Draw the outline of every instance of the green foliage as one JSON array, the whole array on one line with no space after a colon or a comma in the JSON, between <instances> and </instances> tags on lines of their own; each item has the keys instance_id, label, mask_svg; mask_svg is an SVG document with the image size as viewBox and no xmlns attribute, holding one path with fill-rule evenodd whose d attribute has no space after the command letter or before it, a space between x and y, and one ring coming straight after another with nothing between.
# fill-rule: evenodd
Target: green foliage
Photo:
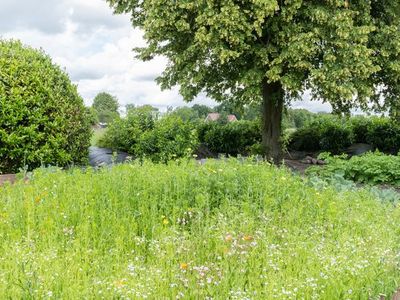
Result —
<instances>
[{"instance_id":1,"label":"green foliage","mask_svg":"<svg viewBox=\"0 0 400 300\"><path fill-rule=\"evenodd\" d=\"M304 127L298 130L292 134L289 148L293 150L310 151L315 151L319 150L330 151L336 153L338 153L342 150L351 145L354 139L352 128L345 119L330 115L319 115Z\"/></svg>"},{"instance_id":2,"label":"green foliage","mask_svg":"<svg viewBox=\"0 0 400 300\"><path fill-rule=\"evenodd\" d=\"M91 135L90 120L82 100L77 91L76 86L72 85L68 76L60 67L52 63L51 58L41 51L23 45L17 41L0 40L0 172L15 172L24 167L35 168L44 165L52 165L65 166L73 164L83 164L87 162L88 149Z\"/></svg>"},{"instance_id":3,"label":"green foliage","mask_svg":"<svg viewBox=\"0 0 400 300\"><path fill-rule=\"evenodd\" d=\"M197 113L199 117L200 118L204 120L207 116L208 114L212 112L212 109L209 107L205 105L196 104L192 106L192 109L197 112Z\"/></svg>"},{"instance_id":4,"label":"green foliage","mask_svg":"<svg viewBox=\"0 0 400 300\"><path fill-rule=\"evenodd\" d=\"M318 117L318 114L313 113L305 109L294 109L288 108L283 117L283 127L286 128L301 128L305 127L308 123L311 123L314 119Z\"/></svg>"},{"instance_id":5,"label":"green foliage","mask_svg":"<svg viewBox=\"0 0 400 300\"><path fill-rule=\"evenodd\" d=\"M295 131L291 136L289 146L289 150L306 151L316 151L320 149L320 144L319 142L321 138L321 133L319 127L313 127L309 126L311 127L306 127Z\"/></svg>"},{"instance_id":6,"label":"green foliage","mask_svg":"<svg viewBox=\"0 0 400 300\"><path fill-rule=\"evenodd\" d=\"M334 153L339 153L352 144L354 139L353 135L352 128L344 122L340 122L338 119L337 122L331 122L323 123L323 125L320 129L321 134L321 138L319 142L321 150L326 151L330 151Z\"/></svg>"},{"instance_id":7,"label":"green foliage","mask_svg":"<svg viewBox=\"0 0 400 300\"><path fill-rule=\"evenodd\" d=\"M99 123L99 119L97 111L91 107L85 107L86 111L86 117L88 120L88 121L92 126L97 124Z\"/></svg>"},{"instance_id":8,"label":"green foliage","mask_svg":"<svg viewBox=\"0 0 400 300\"><path fill-rule=\"evenodd\" d=\"M203 166L195 162L162 164L136 163L95 170L62 172L58 170L36 170L28 184L21 183L0 188L0 299L40 299L52 297L59 299L143 299L175 299L180 296L186 299L288 299L377 299L382 293L390 297L397 288L400 277L398 269L400 240L399 229L400 207L386 202L377 201L372 194L364 190L339 192L328 185L319 190L300 177L292 176L287 170L274 168L265 163L209 161Z\"/></svg>"},{"instance_id":9,"label":"green foliage","mask_svg":"<svg viewBox=\"0 0 400 300\"><path fill-rule=\"evenodd\" d=\"M179 107L173 110L170 114L175 116L183 121L188 122L188 121L192 122L196 122L202 120L200 119L204 120L205 119L201 118L198 111L190 107L186 107Z\"/></svg>"},{"instance_id":10,"label":"green foliage","mask_svg":"<svg viewBox=\"0 0 400 300\"><path fill-rule=\"evenodd\" d=\"M101 123L110 123L115 119L119 117L118 108L119 106L118 101L116 97L104 92L100 92L95 98L93 102L92 108L97 112L98 118Z\"/></svg>"},{"instance_id":11,"label":"green foliage","mask_svg":"<svg viewBox=\"0 0 400 300\"><path fill-rule=\"evenodd\" d=\"M350 120L353 131L354 138L354 142L357 143L367 143L367 137L369 129L369 124L371 123L370 118L365 117L361 116L356 116L358 117L352 117Z\"/></svg>"},{"instance_id":12,"label":"green foliage","mask_svg":"<svg viewBox=\"0 0 400 300\"><path fill-rule=\"evenodd\" d=\"M278 82L286 92L286 99L296 99L307 87L313 98L328 100L336 112L349 112L351 107L359 107L368 111L370 103L376 109L385 109L398 103L400 92L400 78L398 74L400 67L400 3L396 1L296 1L256 0L215 2L211 1L163 1L107 0L117 13L130 13L133 26L143 29L147 47L135 49L141 59L148 60L158 55L165 55L170 62L158 81L164 89L179 85L184 98L189 101L202 92L219 101L227 101L238 104L261 102L261 84L264 80L270 83Z\"/></svg>"},{"instance_id":13,"label":"green foliage","mask_svg":"<svg viewBox=\"0 0 400 300\"><path fill-rule=\"evenodd\" d=\"M314 174L326 179L334 174L338 174L346 179L361 183L376 184L388 184L400 186L400 156L386 155L377 151L373 153L368 153L361 156L354 156L347 160L345 156L332 156L324 154L322 158L327 161L328 165L322 168L314 167L307 170L307 174Z\"/></svg>"},{"instance_id":14,"label":"green foliage","mask_svg":"<svg viewBox=\"0 0 400 300\"><path fill-rule=\"evenodd\" d=\"M169 115L158 120L152 130L145 131L140 137L139 140L134 149L134 153L137 157L148 158L154 162L163 162L165 163L173 159L184 157L190 157L194 150L198 145L197 134L193 124L183 120L179 117L174 115Z\"/></svg>"},{"instance_id":15,"label":"green foliage","mask_svg":"<svg viewBox=\"0 0 400 300\"><path fill-rule=\"evenodd\" d=\"M126 118L113 120L114 122L110 124L102 138L99 141L99 146L124 151L134 155L136 146L142 134L154 128L155 120L155 116L153 108L150 106L141 106L143 107L133 108L128 111Z\"/></svg>"},{"instance_id":16,"label":"green foliage","mask_svg":"<svg viewBox=\"0 0 400 300\"><path fill-rule=\"evenodd\" d=\"M340 118L328 115L316 118L301 129L292 134L290 148L294 150L314 151L321 150L337 153L349 146L352 142L359 143L364 143L371 144L374 148L384 152L397 153L400 149L400 126L397 122L385 117L364 117L360 116L348 118Z\"/></svg>"},{"instance_id":17,"label":"green foliage","mask_svg":"<svg viewBox=\"0 0 400 300\"><path fill-rule=\"evenodd\" d=\"M184 120L177 114L173 113L159 119L155 110L150 106L143 106L135 108L129 110L126 118L115 120L109 127L104 135L99 142L100 146L127 152L138 158L148 158L155 162L166 162L174 158L186 157L190 155L197 146L197 135L193 123Z\"/></svg>"},{"instance_id":18,"label":"green foliage","mask_svg":"<svg viewBox=\"0 0 400 300\"><path fill-rule=\"evenodd\" d=\"M200 125L198 129L199 138L200 142L205 144L213 153L220 153L235 156L239 154L249 154L250 150L250 147L261 142L260 127L260 122L256 121L239 121L223 124L216 122L210 122Z\"/></svg>"},{"instance_id":19,"label":"green foliage","mask_svg":"<svg viewBox=\"0 0 400 300\"><path fill-rule=\"evenodd\" d=\"M368 130L366 136L366 142L372 145L377 149L384 151L393 153L397 153L400 149L400 124L391 120L387 118L371 118L368 126Z\"/></svg>"}]
</instances>

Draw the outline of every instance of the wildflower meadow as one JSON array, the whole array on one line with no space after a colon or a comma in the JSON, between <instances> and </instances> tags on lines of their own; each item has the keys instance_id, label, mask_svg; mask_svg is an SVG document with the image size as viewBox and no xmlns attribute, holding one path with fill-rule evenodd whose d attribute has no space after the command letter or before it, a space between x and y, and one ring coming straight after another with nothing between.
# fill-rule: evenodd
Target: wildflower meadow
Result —
<instances>
[{"instance_id":1,"label":"wildflower meadow","mask_svg":"<svg viewBox=\"0 0 400 300\"><path fill-rule=\"evenodd\" d=\"M80 170L38 169L26 181L0 187L0 299L262 299L377 299L381 295L391 296L400 284L400 230L398 224L400 209L393 203L379 201L365 190L339 192L332 188L316 189L304 178L291 174L286 168L276 168L264 162L260 163L232 159L200 163L193 161L171 162L165 165L137 162L108 168Z\"/></svg>"}]
</instances>

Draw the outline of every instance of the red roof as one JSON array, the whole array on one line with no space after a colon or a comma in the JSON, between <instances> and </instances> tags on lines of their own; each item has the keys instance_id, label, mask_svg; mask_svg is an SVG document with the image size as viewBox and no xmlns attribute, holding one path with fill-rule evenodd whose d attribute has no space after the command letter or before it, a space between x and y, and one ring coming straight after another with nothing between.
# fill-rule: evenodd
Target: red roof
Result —
<instances>
[{"instance_id":1,"label":"red roof","mask_svg":"<svg viewBox=\"0 0 400 300\"><path fill-rule=\"evenodd\" d=\"M215 121L220 120L218 119L222 116L218 113L209 113L207 117L206 116L206 121ZM229 122L237 121L237 119L235 115L231 114L227 116L228 123Z\"/></svg>"}]
</instances>

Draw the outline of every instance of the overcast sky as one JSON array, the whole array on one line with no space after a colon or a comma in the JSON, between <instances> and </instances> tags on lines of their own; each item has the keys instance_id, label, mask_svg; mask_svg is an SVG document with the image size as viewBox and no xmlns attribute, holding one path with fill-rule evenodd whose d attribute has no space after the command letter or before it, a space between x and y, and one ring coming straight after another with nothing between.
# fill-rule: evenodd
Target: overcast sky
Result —
<instances>
[{"instance_id":1,"label":"overcast sky","mask_svg":"<svg viewBox=\"0 0 400 300\"><path fill-rule=\"evenodd\" d=\"M17 39L36 48L42 48L52 56L53 60L68 72L73 82L78 85L78 89L86 104L90 105L97 93L104 91L108 92L116 96L122 106L129 103L138 105L145 104L150 104L164 109L168 106L180 106L185 105L178 93L177 89L169 91L162 91L153 80L162 72L165 62L162 58L149 62L143 62L136 60L131 49L135 47L144 45L141 32L130 25L129 16L121 15L114 15L104 0L0 0L0 37ZM302 107L315 111L324 111L329 110L329 106L319 103L309 101L295 102L293 107ZM209 105L215 105L213 101L204 97L200 97L194 103L201 103Z\"/></svg>"}]
</instances>

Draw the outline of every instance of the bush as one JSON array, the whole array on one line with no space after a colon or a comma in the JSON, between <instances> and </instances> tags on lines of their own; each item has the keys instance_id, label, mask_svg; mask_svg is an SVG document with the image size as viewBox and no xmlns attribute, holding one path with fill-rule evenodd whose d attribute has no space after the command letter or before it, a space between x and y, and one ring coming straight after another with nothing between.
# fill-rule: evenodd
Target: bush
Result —
<instances>
[{"instance_id":1,"label":"bush","mask_svg":"<svg viewBox=\"0 0 400 300\"><path fill-rule=\"evenodd\" d=\"M361 156L354 156L349 160L342 156L328 156L324 154L324 157L319 157L327 160L328 165L323 168L317 167L310 168L306 173L317 175L323 178L328 178L338 174L344 178L355 182L373 184L390 184L400 186L400 156L386 155L378 151L372 153L368 153Z\"/></svg>"},{"instance_id":2,"label":"bush","mask_svg":"<svg viewBox=\"0 0 400 300\"><path fill-rule=\"evenodd\" d=\"M143 107L133 108L128 111L126 118L122 119L117 119L110 124L102 138L99 141L99 146L127 152L131 154L134 154L136 146L142 134L154 128L155 120L151 107L145 106Z\"/></svg>"},{"instance_id":3,"label":"bush","mask_svg":"<svg viewBox=\"0 0 400 300\"><path fill-rule=\"evenodd\" d=\"M350 119L350 122L352 127L354 139L355 144L356 143L366 143L367 141L368 128L370 123L371 123L371 118L369 118L361 116L357 116Z\"/></svg>"},{"instance_id":4,"label":"bush","mask_svg":"<svg viewBox=\"0 0 400 300\"><path fill-rule=\"evenodd\" d=\"M249 154L250 149L253 145L261 143L261 135L260 122L256 121L238 121L225 124L221 124L217 122L211 122L200 125L198 129L198 133L200 142L205 144L211 152L235 156L239 154Z\"/></svg>"},{"instance_id":5,"label":"bush","mask_svg":"<svg viewBox=\"0 0 400 300\"><path fill-rule=\"evenodd\" d=\"M338 119L338 122L332 122L324 123L321 128L320 149L326 151L330 151L334 153L338 153L348 147L352 144L354 139L353 135L352 128L345 123L341 122Z\"/></svg>"},{"instance_id":6,"label":"bush","mask_svg":"<svg viewBox=\"0 0 400 300\"><path fill-rule=\"evenodd\" d=\"M82 164L87 162L88 150L91 135L90 122L82 99L78 94L76 86L72 85L67 74L61 70L59 66L53 64L51 58L41 51L29 47L23 46L21 42L0 40L0 172L16 172L20 168L27 166L31 169L47 164L62 166L73 164Z\"/></svg>"},{"instance_id":7,"label":"bush","mask_svg":"<svg viewBox=\"0 0 400 300\"><path fill-rule=\"evenodd\" d=\"M298 130L293 133L290 140L289 147L290 150L305 151L316 151L320 149L320 145L319 142L321 138L321 133L319 129L319 128L308 127L304 127L304 128Z\"/></svg>"},{"instance_id":8,"label":"bush","mask_svg":"<svg viewBox=\"0 0 400 300\"><path fill-rule=\"evenodd\" d=\"M194 149L197 145L197 135L194 127L190 122L186 122L174 114L166 116L158 120L155 118L153 109L148 106L130 109L126 118L117 120L113 122L99 142L99 146L124 151L138 158L149 158L155 162L165 162L171 159L183 157L191 154Z\"/></svg>"},{"instance_id":9,"label":"bush","mask_svg":"<svg viewBox=\"0 0 400 300\"><path fill-rule=\"evenodd\" d=\"M337 153L349 146L353 143L354 138L352 128L346 120L330 115L325 115L319 117L305 127L296 131L292 135L288 149L302 151L315 151L322 150Z\"/></svg>"},{"instance_id":10,"label":"bush","mask_svg":"<svg viewBox=\"0 0 400 300\"><path fill-rule=\"evenodd\" d=\"M178 116L171 115L163 118L156 122L154 128L151 130L146 131L140 136L139 141L136 145L134 153L138 157L151 159L154 162L162 162L166 163L170 160L177 158L187 157L191 155L198 144L197 135L195 130L189 122L185 122Z\"/></svg>"},{"instance_id":11,"label":"bush","mask_svg":"<svg viewBox=\"0 0 400 300\"><path fill-rule=\"evenodd\" d=\"M370 144L375 148L385 152L396 153L400 150L400 125L394 122L388 118L379 118L375 117L377 118L372 118L368 126L368 130L366 136L366 142Z\"/></svg>"}]
</instances>

